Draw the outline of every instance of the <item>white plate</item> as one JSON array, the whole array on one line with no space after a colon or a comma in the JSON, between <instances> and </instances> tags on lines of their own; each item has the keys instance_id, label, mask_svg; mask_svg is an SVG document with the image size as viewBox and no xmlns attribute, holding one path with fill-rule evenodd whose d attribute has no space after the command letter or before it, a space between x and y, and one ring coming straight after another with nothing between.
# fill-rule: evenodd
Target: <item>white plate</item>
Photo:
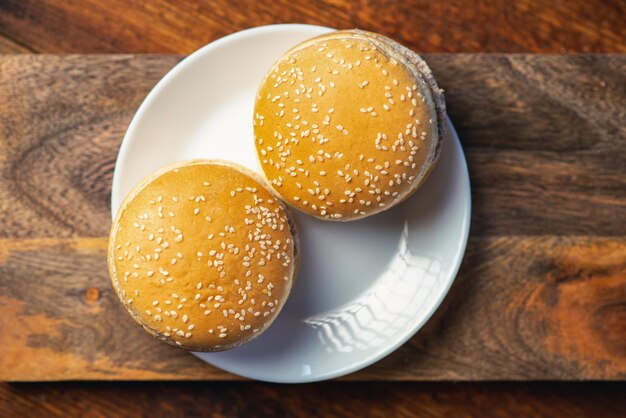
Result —
<instances>
[{"instance_id":1,"label":"white plate","mask_svg":"<svg viewBox=\"0 0 626 418\"><path fill-rule=\"evenodd\" d=\"M301 262L299 274L288 302L273 325L264 334L243 347L222 353L194 353L202 360L233 373L253 379L276 382L311 382L341 376L363 368L386 356L410 338L430 318L448 291L459 268L468 237L471 205L469 179L465 158L454 128L448 119L448 131L440 162L424 186L400 206L364 220L346 223L324 222L294 211L301 239ZM115 169L112 192L112 211L114 215L124 197L139 180L160 167L179 160L204 157L231 160L258 171L253 142L252 122L253 102L257 88L267 70L288 48L306 39L332 30L328 28L306 25L272 25L238 32L214 42L195 52L170 71L147 96L134 117L124 138Z\"/></svg>"}]
</instances>

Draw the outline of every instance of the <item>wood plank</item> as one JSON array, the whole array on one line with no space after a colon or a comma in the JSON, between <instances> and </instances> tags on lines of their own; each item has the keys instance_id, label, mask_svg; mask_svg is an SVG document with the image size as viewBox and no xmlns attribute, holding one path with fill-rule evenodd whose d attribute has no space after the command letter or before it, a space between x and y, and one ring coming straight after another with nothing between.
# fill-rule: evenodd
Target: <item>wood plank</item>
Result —
<instances>
[{"instance_id":1,"label":"wood plank","mask_svg":"<svg viewBox=\"0 0 626 418\"><path fill-rule=\"evenodd\" d=\"M443 308L416 337L387 359L346 379L360 380L623 379L626 375L626 216L625 133L623 125L626 95L623 78L626 56L560 56L436 55L426 56L448 94L450 110L467 153L473 185L473 213L472 236L460 276ZM180 351L156 343L130 322L113 296L106 273L104 241L109 229L109 188L118 144L136 107L153 84L180 59L176 56L5 56L0 58L0 225L0 363L0 380L128 379L233 379Z\"/></svg>"},{"instance_id":2,"label":"wood plank","mask_svg":"<svg viewBox=\"0 0 626 418\"><path fill-rule=\"evenodd\" d=\"M624 379L626 373L626 238L497 237L493 238L473 238L470 242L461 272L444 306L422 331L392 355L373 366L349 377L353 380L511 380ZM0 310L4 319L0 324L0 380L25 381L77 379L163 380L168 379L234 379L229 374L209 366L180 350L155 342L128 318L111 288L106 269L106 240L102 238L42 238L22 240L0 240Z\"/></svg>"},{"instance_id":3,"label":"wood plank","mask_svg":"<svg viewBox=\"0 0 626 418\"><path fill-rule=\"evenodd\" d=\"M412 0L389 2L363 0L356 3L345 0L323 0L312 2L301 0L277 0L270 2L226 2L219 0L155 0L148 2L130 2L123 0L109 0L105 3L98 0L5 0L0 3L0 28L12 37L40 52L55 53L133 52L188 53L213 40L232 32L254 26L276 23L299 22L342 28L360 27L390 35L418 51L435 52L626 52L626 38L623 30L624 2L619 0L596 2L581 0L561 1L547 3L539 0L507 1L475 0L446 0L442 1Z\"/></svg>"},{"instance_id":4,"label":"wood plank","mask_svg":"<svg viewBox=\"0 0 626 418\"><path fill-rule=\"evenodd\" d=\"M606 418L621 418L626 416L626 405L623 401L626 385L622 383L449 383L368 383L329 382L306 385L273 385L254 382L211 383L207 382L146 383L118 382L68 382L53 384L0 384L0 416L37 418L72 417L116 418L137 417L295 417L398 417L446 417L507 418L513 416L544 418L581 418L595 416Z\"/></svg>"},{"instance_id":5,"label":"wood plank","mask_svg":"<svg viewBox=\"0 0 626 418\"><path fill-rule=\"evenodd\" d=\"M474 200L472 227L474 236L513 235L626 235L626 155L624 149L626 110L626 84L622 81L626 68L626 56L565 56L435 55L427 56L448 96L450 114L460 134L470 167ZM60 57L48 56L6 56L0 60L0 113L3 119L0 134L0 150L5 157L0 184L0 237L33 237L104 236L108 234L109 189L117 150L125 129L139 103L151 87L179 58L171 56ZM66 207L71 198L72 211Z\"/></svg>"}]
</instances>

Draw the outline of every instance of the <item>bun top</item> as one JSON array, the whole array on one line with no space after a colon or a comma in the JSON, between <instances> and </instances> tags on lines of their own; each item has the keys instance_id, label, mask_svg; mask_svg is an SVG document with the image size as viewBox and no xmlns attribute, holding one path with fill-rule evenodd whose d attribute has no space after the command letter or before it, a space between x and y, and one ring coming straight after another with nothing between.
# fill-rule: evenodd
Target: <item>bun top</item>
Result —
<instances>
[{"instance_id":1,"label":"bun top","mask_svg":"<svg viewBox=\"0 0 626 418\"><path fill-rule=\"evenodd\" d=\"M293 232L285 208L268 190L245 169L218 161L192 161L171 166L152 175L133 190L122 204L111 230L108 259L112 281L120 299L132 316L146 331L163 341L189 350L206 351L220 351L242 344L258 335L275 319L290 291L296 268L297 256Z\"/></svg>"},{"instance_id":2,"label":"bun top","mask_svg":"<svg viewBox=\"0 0 626 418\"><path fill-rule=\"evenodd\" d=\"M299 209L319 218L331 220L349 220L364 217L387 209L405 198L419 186L437 160L440 140L438 114L433 94L441 95L435 84L433 89L422 74L427 67L417 55L388 38L362 31L339 31L309 40L291 49L272 67L258 91L254 115L255 144L262 169L269 183L283 198Z\"/></svg>"}]
</instances>

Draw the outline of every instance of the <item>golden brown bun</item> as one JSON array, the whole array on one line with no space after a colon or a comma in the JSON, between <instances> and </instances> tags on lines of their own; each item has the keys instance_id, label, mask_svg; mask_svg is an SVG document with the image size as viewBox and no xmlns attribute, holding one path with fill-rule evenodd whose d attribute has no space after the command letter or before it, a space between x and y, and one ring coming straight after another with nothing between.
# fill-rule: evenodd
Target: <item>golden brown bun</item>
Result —
<instances>
[{"instance_id":1,"label":"golden brown bun","mask_svg":"<svg viewBox=\"0 0 626 418\"><path fill-rule=\"evenodd\" d=\"M221 351L240 345L257 336L272 323L288 297L297 267L297 244L294 230L286 209L252 173L242 167L221 161L198 160L176 164L159 171L143 181L130 193L122 205L112 226L108 251L108 263L113 285L120 299L131 315L148 333L169 344L196 351Z\"/></svg>"},{"instance_id":2,"label":"golden brown bun","mask_svg":"<svg viewBox=\"0 0 626 418\"><path fill-rule=\"evenodd\" d=\"M425 62L415 53L384 36L357 30L335 32L306 41L291 49L273 66L261 85L257 94L254 116L255 143L260 164L268 183L290 204L305 212L322 219L346 221L365 217L390 208L405 199L421 185L437 162L440 153L445 115L444 98Z\"/></svg>"}]
</instances>

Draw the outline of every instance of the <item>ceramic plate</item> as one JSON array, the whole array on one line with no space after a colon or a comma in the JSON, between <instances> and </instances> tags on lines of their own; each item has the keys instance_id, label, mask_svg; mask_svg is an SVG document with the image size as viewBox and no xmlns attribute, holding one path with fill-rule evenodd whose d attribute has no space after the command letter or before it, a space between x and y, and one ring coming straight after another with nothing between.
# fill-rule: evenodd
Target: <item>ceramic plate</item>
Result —
<instances>
[{"instance_id":1,"label":"ceramic plate","mask_svg":"<svg viewBox=\"0 0 626 418\"><path fill-rule=\"evenodd\" d=\"M194 353L204 361L230 372L253 379L276 382L311 382L341 376L366 367L392 352L418 331L435 311L450 288L460 265L468 237L471 204L468 172L461 144L449 119L448 130L439 164L425 184L408 200L393 209L363 220L346 223L323 222L293 210L300 235L301 261L299 273L290 297L274 324L261 336L242 347L222 353ZM134 117L124 138L117 161L112 187L112 211L114 215L125 196L140 179L163 166L179 160L198 158L218 158L234 161L259 172L255 155L252 126L253 104L257 88L268 69L288 49L303 40L333 30L328 28L306 25L273 25L246 30L215 41L186 58L166 75L147 96Z\"/></svg>"}]
</instances>

